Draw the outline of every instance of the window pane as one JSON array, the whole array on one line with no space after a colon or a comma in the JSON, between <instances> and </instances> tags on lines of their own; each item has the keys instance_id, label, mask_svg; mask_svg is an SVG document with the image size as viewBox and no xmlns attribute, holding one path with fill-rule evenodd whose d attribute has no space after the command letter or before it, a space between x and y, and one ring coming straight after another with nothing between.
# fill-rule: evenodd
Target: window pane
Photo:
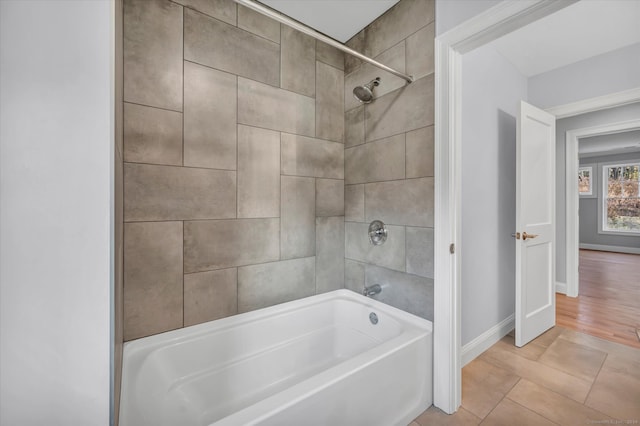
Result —
<instances>
[{"instance_id":1,"label":"window pane","mask_svg":"<svg viewBox=\"0 0 640 426\"><path fill-rule=\"evenodd\" d=\"M578 175L579 193L583 195L592 195L591 172L591 167L585 167L579 169Z\"/></svg>"},{"instance_id":2,"label":"window pane","mask_svg":"<svg viewBox=\"0 0 640 426\"><path fill-rule=\"evenodd\" d=\"M630 232L640 232L640 172L639 174L640 165L636 164L625 164L606 167L604 175L608 177L606 191L606 219L605 228L608 230Z\"/></svg>"}]
</instances>

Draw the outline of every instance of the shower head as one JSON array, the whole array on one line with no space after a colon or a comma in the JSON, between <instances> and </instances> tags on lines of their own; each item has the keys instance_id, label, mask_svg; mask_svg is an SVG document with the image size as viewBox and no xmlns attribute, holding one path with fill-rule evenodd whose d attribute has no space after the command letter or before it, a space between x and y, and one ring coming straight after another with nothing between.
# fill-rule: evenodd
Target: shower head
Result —
<instances>
[{"instance_id":1,"label":"shower head","mask_svg":"<svg viewBox=\"0 0 640 426\"><path fill-rule=\"evenodd\" d=\"M381 80L379 76L375 78L368 83L362 86L358 86L353 89L353 94L360 102L364 103L368 103L372 102L373 98L373 93L374 87L378 86Z\"/></svg>"}]
</instances>

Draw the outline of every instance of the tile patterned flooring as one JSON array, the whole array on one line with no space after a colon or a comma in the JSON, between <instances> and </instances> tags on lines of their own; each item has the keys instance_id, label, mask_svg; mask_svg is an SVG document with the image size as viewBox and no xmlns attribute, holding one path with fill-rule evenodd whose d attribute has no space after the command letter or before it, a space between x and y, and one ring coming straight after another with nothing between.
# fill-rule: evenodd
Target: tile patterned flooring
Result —
<instances>
[{"instance_id":1,"label":"tile patterned flooring","mask_svg":"<svg viewBox=\"0 0 640 426\"><path fill-rule=\"evenodd\" d=\"M462 406L454 415L447 415L435 407L430 407L408 426L447 425L541 425L640 424L640 349L634 348L556 326L522 348L516 348L512 334L508 335L462 369Z\"/></svg>"}]
</instances>

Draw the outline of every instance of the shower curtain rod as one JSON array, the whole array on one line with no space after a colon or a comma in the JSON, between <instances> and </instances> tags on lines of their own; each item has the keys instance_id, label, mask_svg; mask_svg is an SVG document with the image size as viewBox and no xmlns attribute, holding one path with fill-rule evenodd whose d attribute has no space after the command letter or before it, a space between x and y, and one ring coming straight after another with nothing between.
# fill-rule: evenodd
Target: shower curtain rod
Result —
<instances>
[{"instance_id":1,"label":"shower curtain rod","mask_svg":"<svg viewBox=\"0 0 640 426\"><path fill-rule=\"evenodd\" d=\"M404 79L409 83L413 83L413 77L400 72L352 49L337 41L303 24L273 10L252 0L233 0L237 3L247 7L312 37L340 50L375 66L394 75Z\"/></svg>"}]
</instances>

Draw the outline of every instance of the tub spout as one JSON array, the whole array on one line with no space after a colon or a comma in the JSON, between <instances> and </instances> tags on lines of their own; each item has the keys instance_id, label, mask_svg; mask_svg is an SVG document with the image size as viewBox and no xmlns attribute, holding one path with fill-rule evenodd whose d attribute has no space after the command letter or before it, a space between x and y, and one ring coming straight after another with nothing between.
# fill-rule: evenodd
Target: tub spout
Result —
<instances>
[{"instance_id":1,"label":"tub spout","mask_svg":"<svg viewBox=\"0 0 640 426\"><path fill-rule=\"evenodd\" d=\"M380 285L376 284L375 284L371 286L365 286L363 290L363 295L370 297L374 296L380 293L381 293L382 289Z\"/></svg>"}]
</instances>

